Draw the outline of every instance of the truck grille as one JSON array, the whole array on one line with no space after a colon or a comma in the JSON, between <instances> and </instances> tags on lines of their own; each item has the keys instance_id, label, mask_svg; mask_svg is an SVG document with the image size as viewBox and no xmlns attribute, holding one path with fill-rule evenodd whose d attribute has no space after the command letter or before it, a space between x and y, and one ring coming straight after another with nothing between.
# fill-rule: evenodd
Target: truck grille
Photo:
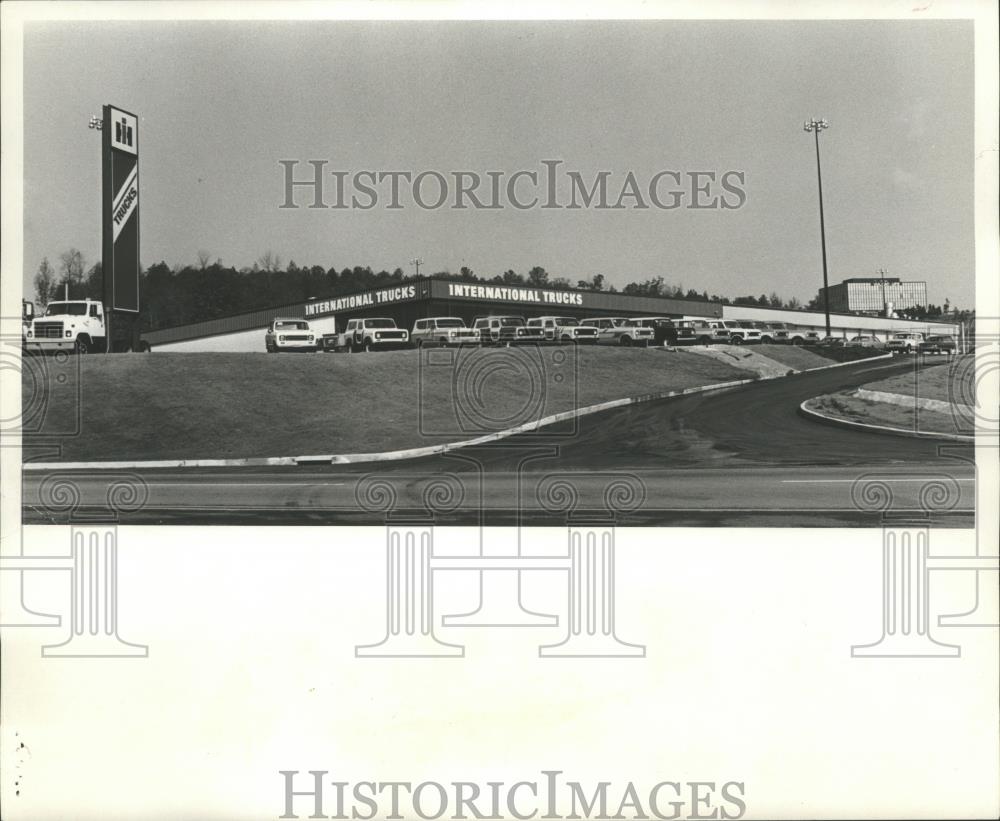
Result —
<instances>
[{"instance_id":1,"label":"truck grille","mask_svg":"<svg viewBox=\"0 0 1000 821\"><path fill-rule=\"evenodd\" d=\"M34 325L34 333L36 338L53 339L61 339L63 335L63 322L36 322Z\"/></svg>"},{"instance_id":2,"label":"truck grille","mask_svg":"<svg viewBox=\"0 0 1000 821\"><path fill-rule=\"evenodd\" d=\"M287 341L307 341L309 337L304 334L294 334L292 335L285 335L284 338Z\"/></svg>"}]
</instances>

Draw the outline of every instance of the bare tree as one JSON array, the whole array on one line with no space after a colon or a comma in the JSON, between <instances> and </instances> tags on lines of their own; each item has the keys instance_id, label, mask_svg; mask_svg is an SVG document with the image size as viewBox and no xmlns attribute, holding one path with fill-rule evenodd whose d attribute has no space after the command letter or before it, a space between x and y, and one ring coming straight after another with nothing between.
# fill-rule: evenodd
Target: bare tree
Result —
<instances>
[{"instance_id":1,"label":"bare tree","mask_svg":"<svg viewBox=\"0 0 1000 821\"><path fill-rule=\"evenodd\" d=\"M83 281L84 275L85 261L82 252L75 248L71 248L60 255L60 272L62 276L62 281L71 285L81 285Z\"/></svg>"},{"instance_id":2,"label":"bare tree","mask_svg":"<svg viewBox=\"0 0 1000 821\"><path fill-rule=\"evenodd\" d=\"M276 272L280 270L280 257L271 250L269 248L265 253L260 256L257 261L260 268L264 271L270 273Z\"/></svg>"},{"instance_id":3,"label":"bare tree","mask_svg":"<svg viewBox=\"0 0 1000 821\"><path fill-rule=\"evenodd\" d=\"M210 252L206 250L198 250L197 255L197 259L200 270L204 271L208 266L210 262L211 256Z\"/></svg>"},{"instance_id":4,"label":"bare tree","mask_svg":"<svg viewBox=\"0 0 1000 821\"><path fill-rule=\"evenodd\" d=\"M35 295L35 299L39 307L44 307L48 302L56 287L55 274L46 256L41 262L34 278Z\"/></svg>"}]
</instances>

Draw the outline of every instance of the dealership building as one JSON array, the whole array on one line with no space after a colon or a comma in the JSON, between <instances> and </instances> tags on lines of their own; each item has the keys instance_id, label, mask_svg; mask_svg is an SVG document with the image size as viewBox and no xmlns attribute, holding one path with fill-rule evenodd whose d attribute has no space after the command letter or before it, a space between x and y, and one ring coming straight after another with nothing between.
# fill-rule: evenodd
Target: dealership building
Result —
<instances>
[{"instance_id":1,"label":"dealership building","mask_svg":"<svg viewBox=\"0 0 1000 821\"><path fill-rule=\"evenodd\" d=\"M823 312L726 305L709 300L638 296L602 291L551 288L458 281L431 277L408 280L390 286L319 300L311 300L175 327L146 332L143 336L155 351L264 351L264 330L275 317L307 319L318 334L341 332L349 319L357 317L390 317L398 326L410 330L417 319L432 317L460 317L470 324L477 317L492 315L514 315L528 318L540 316L597 317L620 316L633 317L650 316L712 320L739 319L785 323L798 327L826 332ZM904 330L958 335L955 325L843 314L831 314L831 331L836 335L875 334L881 337Z\"/></svg>"}]
</instances>

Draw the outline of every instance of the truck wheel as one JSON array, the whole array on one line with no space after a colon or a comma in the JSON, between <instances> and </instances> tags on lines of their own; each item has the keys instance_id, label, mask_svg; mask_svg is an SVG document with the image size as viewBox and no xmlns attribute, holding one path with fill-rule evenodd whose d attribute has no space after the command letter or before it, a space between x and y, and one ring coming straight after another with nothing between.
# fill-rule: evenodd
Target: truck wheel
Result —
<instances>
[{"instance_id":1,"label":"truck wheel","mask_svg":"<svg viewBox=\"0 0 1000 821\"><path fill-rule=\"evenodd\" d=\"M81 355L89 353L91 349L90 339L87 337L82 335L77 337L75 345L75 352Z\"/></svg>"},{"instance_id":2,"label":"truck wheel","mask_svg":"<svg viewBox=\"0 0 1000 821\"><path fill-rule=\"evenodd\" d=\"M632 344L632 338L626 335L622 335L619 339L619 344L624 347L630 347Z\"/></svg>"},{"instance_id":3,"label":"truck wheel","mask_svg":"<svg viewBox=\"0 0 1000 821\"><path fill-rule=\"evenodd\" d=\"M743 344L743 338L737 335L730 336L730 343L734 345L739 345Z\"/></svg>"}]
</instances>

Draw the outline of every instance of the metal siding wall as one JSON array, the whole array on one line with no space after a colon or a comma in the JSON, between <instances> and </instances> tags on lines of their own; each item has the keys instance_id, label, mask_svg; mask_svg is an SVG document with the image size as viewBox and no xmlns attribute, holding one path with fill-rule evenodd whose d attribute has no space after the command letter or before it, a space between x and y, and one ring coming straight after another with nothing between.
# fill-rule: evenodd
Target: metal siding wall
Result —
<instances>
[{"instance_id":1,"label":"metal siding wall","mask_svg":"<svg viewBox=\"0 0 1000 821\"><path fill-rule=\"evenodd\" d=\"M146 332L141 336L152 345L225 334L266 327L273 318L281 316L294 317L304 317L304 302L275 308L263 309L247 313L186 325Z\"/></svg>"}]
</instances>

